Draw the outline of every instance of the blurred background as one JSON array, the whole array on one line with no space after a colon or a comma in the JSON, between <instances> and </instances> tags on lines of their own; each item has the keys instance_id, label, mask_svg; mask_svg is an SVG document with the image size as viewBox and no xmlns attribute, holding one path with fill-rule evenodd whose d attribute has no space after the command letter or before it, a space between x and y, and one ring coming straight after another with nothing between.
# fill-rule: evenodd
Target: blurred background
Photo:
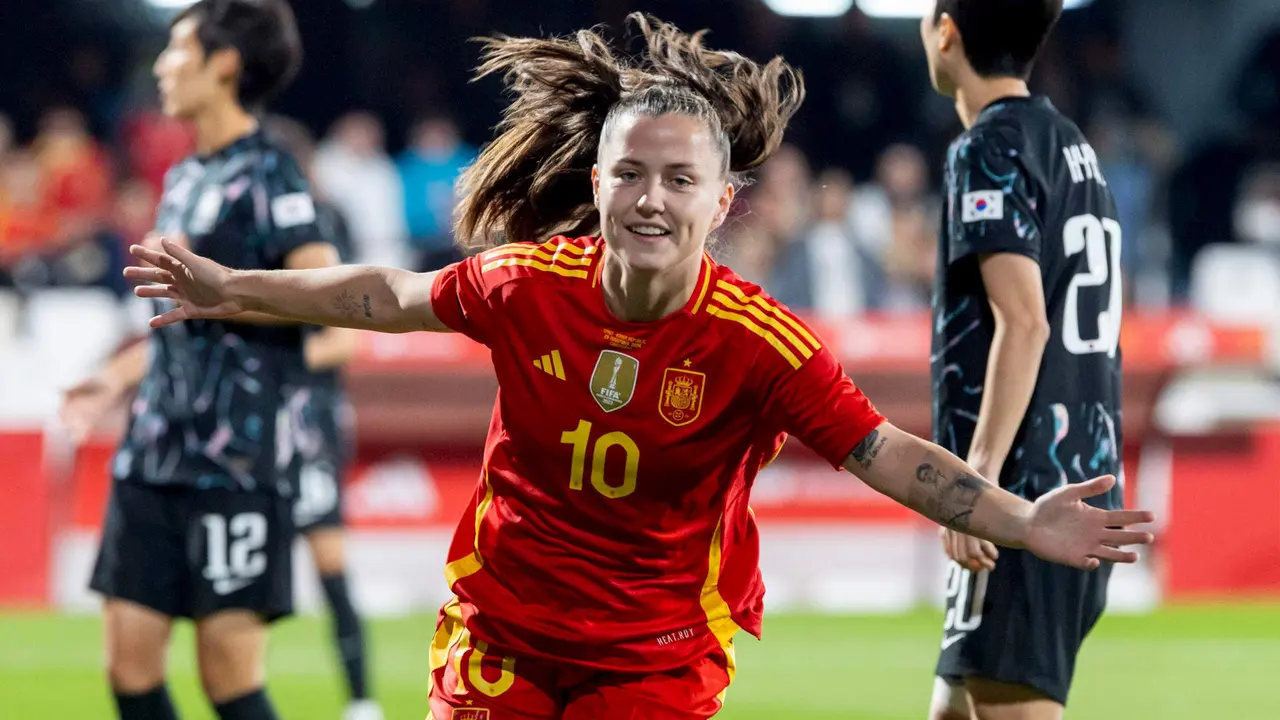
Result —
<instances>
[{"instance_id":1,"label":"blurred background","mask_svg":"<svg viewBox=\"0 0 1280 720\"><path fill-rule=\"evenodd\" d=\"M1159 511L1158 545L1113 580L1112 609L1083 654L1072 718L1216 717L1228 705L1236 718L1280 718L1280 701L1268 690L1280 665L1280 216L1280 0L1074 0L1035 67L1032 83L1087 133L1117 201L1123 228L1126 492L1131 502ZM781 151L757 173L713 247L715 256L813 321L855 379L895 424L929 434L928 306L939 220L942 153L960 128L953 106L930 90L917 24L932 3L895 0L297 0L306 58L299 80L272 106L273 126L316 138L303 159L316 192L344 212L359 261L428 270L458 259L448 235L455 177L488 139L503 105L497 80L470 82L478 35L563 33L603 22L616 31L628 11L647 10L686 29L711 28L709 43L763 60L780 53L805 73L809 93ZM0 688L0 717L106 717L108 695L100 677L96 600L85 588L108 488L106 466L124 416L76 448L54 420L60 389L84 377L121 344L145 331L148 309L135 303L122 276L128 246L150 230L165 170L193 149L190 129L159 115L150 67L183 0L0 0L0 459L0 608ZM940 628L944 565L934 529L790 443L754 492L771 615L763 644L747 643L725 717L923 718ZM448 595L441 573L445 544L475 482L495 386L485 350L457 336L368 336L347 376L358 415L359 451L347 485L354 587L359 606L377 617L374 676L394 718L425 715L426 655L435 609ZM271 666L284 717L337 717L338 697L320 626L306 617L283 626ZM301 554L298 575L302 608L318 608L314 574ZM188 652L174 653L183 703L195 708Z\"/></svg>"}]
</instances>

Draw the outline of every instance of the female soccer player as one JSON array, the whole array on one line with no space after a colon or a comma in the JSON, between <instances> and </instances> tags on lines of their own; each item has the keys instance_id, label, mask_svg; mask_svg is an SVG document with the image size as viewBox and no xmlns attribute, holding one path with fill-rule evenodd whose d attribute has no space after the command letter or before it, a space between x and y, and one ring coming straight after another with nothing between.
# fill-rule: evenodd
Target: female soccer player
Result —
<instances>
[{"instance_id":1,"label":"female soccer player","mask_svg":"<svg viewBox=\"0 0 1280 720\"><path fill-rule=\"evenodd\" d=\"M490 347L499 385L480 481L452 542L445 573L455 597L442 608L432 649L431 716L438 718L706 718L717 713L734 670L733 637L740 628L759 636L763 608L756 525L747 504L753 480L790 434L880 492L947 526L1081 568L1137 559L1120 545L1150 542L1150 535L1123 528L1152 519L1149 512L1099 510L1083 502L1112 486L1111 476L1072 486L1030 503L989 483L947 451L889 425L854 385L822 340L785 308L704 254L709 237L729 212L740 173L760 165L777 146L804 93L800 75L779 58L761 66L734 53L705 49L701 37L634 14L649 47L640 61L620 59L594 32L580 31L573 39L489 39L480 75L502 72L515 96L496 137L465 175L457 234L462 241L490 249L435 273L355 266L303 271L235 271L167 242L162 253L135 246L131 252L153 266L127 270L128 277L155 283L138 289L139 296L173 298L179 307L151 320L155 326L252 310L306 322L393 332L461 332Z\"/></svg>"}]
</instances>

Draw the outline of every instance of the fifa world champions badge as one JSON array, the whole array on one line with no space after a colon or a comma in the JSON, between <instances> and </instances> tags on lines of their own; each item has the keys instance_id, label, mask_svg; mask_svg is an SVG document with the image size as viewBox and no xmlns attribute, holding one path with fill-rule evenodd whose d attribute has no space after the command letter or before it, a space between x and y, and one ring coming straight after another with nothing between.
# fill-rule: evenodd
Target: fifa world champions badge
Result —
<instances>
[{"instance_id":1,"label":"fifa world champions badge","mask_svg":"<svg viewBox=\"0 0 1280 720\"><path fill-rule=\"evenodd\" d=\"M600 355L590 380L590 386L593 397L602 410L609 412L619 409L629 403L634 392L638 371L639 363L637 359L629 355L612 350L603 350Z\"/></svg>"},{"instance_id":2,"label":"fifa world champions badge","mask_svg":"<svg viewBox=\"0 0 1280 720\"><path fill-rule=\"evenodd\" d=\"M706 377L704 373L674 368L669 368L664 371L661 394L659 401L659 410L663 418L673 425L682 426L693 422L698 418L702 405Z\"/></svg>"}]
</instances>

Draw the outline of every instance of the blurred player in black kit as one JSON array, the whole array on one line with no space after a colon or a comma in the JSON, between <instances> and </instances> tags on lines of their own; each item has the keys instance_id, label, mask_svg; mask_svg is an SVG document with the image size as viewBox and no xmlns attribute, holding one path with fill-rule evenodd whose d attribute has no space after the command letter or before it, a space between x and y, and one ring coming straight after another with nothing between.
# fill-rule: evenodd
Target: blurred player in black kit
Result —
<instances>
[{"instance_id":1,"label":"blurred player in black kit","mask_svg":"<svg viewBox=\"0 0 1280 720\"><path fill-rule=\"evenodd\" d=\"M112 462L113 485L91 587L103 595L108 674L122 720L176 719L165 683L167 647L174 618L194 619L199 672L206 695L222 720L264 720L278 717L264 691L267 623L292 613L293 490L277 445L283 390L305 364L302 327L247 313L224 320L197 320L159 329L114 357L98 375L67 391L62 415L75 436L87 434L108 408L136 389L128 429ZM292 158L264 138L255 112L290 83L300 67L302 50L294 15L284 0L201 0L177 15L169 30L169 42L154 66L165 114L191 122L196 129L197 151L169 170L149 244L181 243L237 268L273 269L326 267L338 263L336 249L322 238L308 186Z\"/></svg>"},{"instance_id":2,"label":"blurred player in black kit","mask_svg":"<svg viewBox=\"0 0 1280 720\"><path fill-rule=\"evenodd\" d=\"M953 99L965 130L948 149L945 174L947 205L940 236L934 298L932 369L934 440L1007 489L1031 501L1064 484L1112 473L1122 480L1120 392L1121 236L1115 205L1094 152L1078 128L1043 97L1030 94L1026 82L1035 59L1062 10L1062 0L937 0L934 10L923 18L921 30L934 89ZM934 720L1048 720L1062 716L1081 643L1103 613L1111 563L1088 572L1045 562L1023 550L998 549L990 543L949 529L943 531L944 548L950 559L944 631L930 716ZM1109 509L1123 506L1119 482L1109 492L1088 501Z\"/></svg>"}]
</instances>

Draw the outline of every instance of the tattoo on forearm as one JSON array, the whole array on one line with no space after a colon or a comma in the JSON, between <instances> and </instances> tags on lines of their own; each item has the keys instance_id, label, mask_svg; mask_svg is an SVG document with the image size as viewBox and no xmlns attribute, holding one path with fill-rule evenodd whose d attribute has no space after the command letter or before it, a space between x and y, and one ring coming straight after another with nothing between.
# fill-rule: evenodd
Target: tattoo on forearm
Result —
<instances>
[{"instance_id":1,"label":"tattoo on forearm","mask_svg":"<svg viewBox=\"0 0 1280 720\"><path fill-rule=\"evenodd\" d=\"M875 458L888 440L880 436L879 430L873 430L850 452L853 459L865 470L871 467Z\"/></svg>"},{"instance_id":2,"label":"tattoo on forearm","mask_svg":"<svg viewBox=\"0 0 1280 720\"><path fill-rule=\"evenodd\" d=\"M364 314L366 318L372 318L371 306L370 297L368 294L363 294L363 308Z\"/></svg>"},{"instance_id":3,"label":"tattoo on forearm","mask_svg":"<svg viewBox=\"0 0 1280 720\"><path fill-rule=\"evenodd\" d=\"M334 305L338 312L348 319L354 319L357 315L358 309L354 293L349 290L344 290L334 297Z\"/></svg>"},{"instance_id":4,"label":"tattoo on forearm","mask_svg":"<svg viewBox=\"0 0 1280 720\"><path fill-rule=\"evenodd\" d=\"M918 484L913 490L912 495L925 515L946 526L958 531L968 530L973 510L979 498L990 485L980 478L963 473L953 479L948 477L939 469L927 461L918 466L916 473Z\"/></svg>"}]
</instances>

